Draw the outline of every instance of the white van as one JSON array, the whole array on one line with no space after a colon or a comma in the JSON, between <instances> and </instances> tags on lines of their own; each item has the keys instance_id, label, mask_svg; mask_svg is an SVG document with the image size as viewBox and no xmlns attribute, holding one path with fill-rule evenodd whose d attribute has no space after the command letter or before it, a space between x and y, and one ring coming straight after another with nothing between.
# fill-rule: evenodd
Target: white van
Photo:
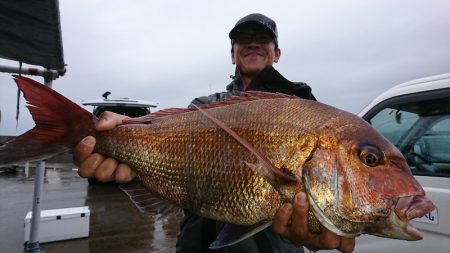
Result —
<instances>
[{"instance_id":1,"label":"white van","mask_svg":"<svg viewBox=\"0 0 450 253\"><path fill-rule=\"evenodd\" d=\"M424 236L423 240L413 242L363 235L357 238L355 252L372 252L443 253L450 253L450 73L410 81L396 86L388 90L376 98L358 114L388 139L403 153L413 173L437 208L423 217L412 220L412 225L420 229Z\"/></svg>"}]
</instances>

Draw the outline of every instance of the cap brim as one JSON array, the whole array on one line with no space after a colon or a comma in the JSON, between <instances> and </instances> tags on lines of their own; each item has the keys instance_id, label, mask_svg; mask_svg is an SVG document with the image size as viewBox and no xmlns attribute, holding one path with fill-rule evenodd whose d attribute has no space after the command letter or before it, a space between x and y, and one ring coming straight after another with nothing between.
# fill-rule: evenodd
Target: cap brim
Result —
<instances>
[{"instance_id":1,"label":"cap brim","mask_svg":"<svg viewBox=\"0 0 450 253\"><path fill-rule=\"evenodd\" d=\"M235 39L238 34L242 31L242 29L249 27L256 27L261 28L266 31L268 32L275 38L277 37L275 33L269 28L264 24L258 21L246 21L242 23L238 25L237 25L230 31L229 36L230 39Z\"/></svg>"}]
</instances>

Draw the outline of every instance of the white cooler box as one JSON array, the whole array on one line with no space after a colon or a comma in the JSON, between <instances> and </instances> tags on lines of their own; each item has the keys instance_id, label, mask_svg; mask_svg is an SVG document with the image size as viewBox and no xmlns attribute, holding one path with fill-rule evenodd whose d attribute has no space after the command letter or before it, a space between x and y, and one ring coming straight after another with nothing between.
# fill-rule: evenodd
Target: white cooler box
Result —
<instances>
[{"instance_id":1,"label":"white cooler box","mask_svg":"<svg viewBox=\"0 0 450 253\"><path fill-rule=\"evenodd\" d=\"M79 238L88 237L89 233L89 223L90 211L88 206L82 206L84 207L79 207L59 209L43 210L41 211L41 215L39 229L39 243ZM25 229L25 241L28 241L30 236L31 220L31 216L32 212L28 212L26 216L24 225Z\"/></svg>"}]
</instances>

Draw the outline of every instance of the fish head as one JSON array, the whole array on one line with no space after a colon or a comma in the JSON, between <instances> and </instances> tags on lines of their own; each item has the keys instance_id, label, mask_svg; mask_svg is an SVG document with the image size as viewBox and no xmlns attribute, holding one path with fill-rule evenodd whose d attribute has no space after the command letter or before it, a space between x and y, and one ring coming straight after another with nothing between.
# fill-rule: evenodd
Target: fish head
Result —
<instances>
[{"instance_id":1,"label":"fish head","mask_svg":"<svg viewBox=\"0 0 450 253\"><path fill-rule=\"evenodd\" d=\"M352 237L364 233L392 238L408 240L418 240L422 238L421 233L409 224L409 220L426 214L435 208L432 202L426 198L424 190L414 177L406 161L400 151L366 122L354 115L348 115L338 120L332 120L322 127L318 137L319 141L309 158L302 168L302 179L313 211L321 223L330 230L341 236Z\"/></svg>"}]
</instances>

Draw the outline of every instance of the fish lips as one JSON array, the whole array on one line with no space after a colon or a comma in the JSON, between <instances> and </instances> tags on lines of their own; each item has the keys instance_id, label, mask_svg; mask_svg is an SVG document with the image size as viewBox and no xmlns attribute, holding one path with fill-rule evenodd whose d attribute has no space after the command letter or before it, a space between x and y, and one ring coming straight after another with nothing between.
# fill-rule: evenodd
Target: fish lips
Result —
<instances>
[{"instance_id":1,"label":"fish lips","mask_svg":"<svg viewBox=\"0 0 450 253\"><path fill-rule=\"evenodd\" d=\"M409 223L410 220L424 215L435 208L434 204L424 195L415 195L413 196L404 196L394 199L386 199L387 202L391 203L391 211L388 219L383 223L378 224L377 229L379 229L378 234L377 232L373 233L380 236L412 241L420 240L424 237L421 232L410 224Z\"/></svg>"},{"instance_id":2,"label":"fish lips","mask_svg":"<svg viewBox=\"0 0 450 253\"><path fill-rule=\"evenodd\" d=\"M420 217L430 212L436 208L434 204L427 198L423 195L416 195L414 196L410 196L400 197L393 207L395 213L400 219L405 220L410 220L415 218Z\"/></svg>"}]
</instances>

